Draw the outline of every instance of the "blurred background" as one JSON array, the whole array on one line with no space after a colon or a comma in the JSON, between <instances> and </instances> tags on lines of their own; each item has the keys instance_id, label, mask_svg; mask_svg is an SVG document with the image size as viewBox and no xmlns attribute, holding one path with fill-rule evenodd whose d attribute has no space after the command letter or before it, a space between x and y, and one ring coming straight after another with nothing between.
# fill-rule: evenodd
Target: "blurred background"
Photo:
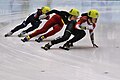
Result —
<instances>
[{"instance_id":1,"label":"blurred background","mask_svg":"<svg viewBox=\"0 0 120 80\"><path fill-rule=\"evenodd\" d=\"M42 6L47 5L51 7L53 9L66 10L70 10L71 8L75 8L79 9L81 13L84 12L88 11L90 9L98 9L103 16L105 14L103 13L108 13L107 17L108 16L107 20L108 18L110 21L114 20L118 21L119 19L120 18L115 16L117 15L112 15L111 17L111 13L114 14L112 13L119 14L120 12L120 1L118 0L0 0L0 17L1 15L3 16L7 15L11 16L9 15L22 14L31 14L31 13L36 11L37 8L41 8ZM103 22L106 21L107 21L106 18L103 17L102 20L103 18Z\"/></svg>"}]
</instances>

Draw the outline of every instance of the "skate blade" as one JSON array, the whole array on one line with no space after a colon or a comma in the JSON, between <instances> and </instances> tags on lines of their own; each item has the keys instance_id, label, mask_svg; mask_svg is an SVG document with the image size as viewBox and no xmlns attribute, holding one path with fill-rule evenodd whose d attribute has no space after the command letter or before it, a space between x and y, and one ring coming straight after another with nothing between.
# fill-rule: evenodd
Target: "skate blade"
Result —
<instances>
[{"instance_id":1,"label":"skate blade","mask_svg":"<svg viewBox=\"0 0 120 80\"><path fill-rule=\"evenodd\" d=\"M23 35L19 34L18 37L25 37L27 35Z\"/></svg>"},{"instance_id":2,"label":"skate blade","mask_svg":"<svg viewBox=\"0 0 120 80\"><path fill-rule=\"evenodd\" d=\"M9 35L5 34L4 37L10 37L12 35Z\"/></svg>"},{"instance_id":3,"label":"skate blade","mask_svg":"<svg viewBox=\"0 0 120 80\"><path fill-rule=\"evenodd\" d=\"M5 35L5 37L10 37L7 35Z\"/></svg>"},{"instance_id":4,"label":"skate blade","mask_svg":"<svg viewBox=\"0 0 120 80\"><path fill-rule=\"evenodd\" d=\"M27 42L23 39L21 39L22 42Z\"/></svg>"},{"instance_id":5,"label":"skate blade","mask_svg":"<svg viewBox=\"0 0 120 80\"><path fill-rule=\"evenodd\" d=\"M66 48L65 48L61 46L58 48L63 49L68 51L70 49Z\"/></svg>"},{"instance_id":6,"label":"skate blade","mask_svg":"<svg viewBox=\"0 0 120 80\"><path fill-rule=\"evenodd\" d=\"M38 41L37 39L34 40L39 43L42 41Z\"/></svg>"},{"instance_id":7,"label":"skate blade","mask_svg":"<svg viewBox=\"0 0 120 80\"><path fill-rule=\"evenodd\" d=\"M42 46L41 48L47 51L48 49Z\"/></svg>"}]
</instances>

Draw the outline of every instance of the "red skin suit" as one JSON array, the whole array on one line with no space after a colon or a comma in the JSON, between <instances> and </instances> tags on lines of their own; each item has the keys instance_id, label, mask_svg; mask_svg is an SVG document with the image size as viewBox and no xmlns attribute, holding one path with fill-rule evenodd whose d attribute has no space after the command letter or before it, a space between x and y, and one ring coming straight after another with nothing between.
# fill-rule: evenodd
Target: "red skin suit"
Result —
<instances>
[{"instance_id":1,"label":"red skin suit","mask_svg":"<svg viewBox=\"0 0 120 80\"><path fill-rule=\"evenodd\" d=\"M47 32L52 26L53 28L54 29L43 35L45 38L46 38L55 34L61 30L64 25L64 24L61 17L60 16L56 14L57 15L53 15L45 24L42 28L37 30L33 33L29 35L30 37L31 38L43 33Z\"/></svg>"}]
</instances>

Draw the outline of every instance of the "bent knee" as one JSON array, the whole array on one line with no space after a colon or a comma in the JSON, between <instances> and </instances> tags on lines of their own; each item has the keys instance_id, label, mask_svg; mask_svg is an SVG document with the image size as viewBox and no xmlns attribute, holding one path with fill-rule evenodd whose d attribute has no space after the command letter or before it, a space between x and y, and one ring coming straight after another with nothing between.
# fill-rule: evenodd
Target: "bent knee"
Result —
<instances>
[{"instance_id":1,"label":"bent knee","mask_svg":"<svg viewBox=\"0 0 120 80\"><path fill-rule=\"evenodd\" d=\"M64 41L65 41L69 39L69 36L65 35L63 36L62 37Z\"/></svg>"}]
</instances>

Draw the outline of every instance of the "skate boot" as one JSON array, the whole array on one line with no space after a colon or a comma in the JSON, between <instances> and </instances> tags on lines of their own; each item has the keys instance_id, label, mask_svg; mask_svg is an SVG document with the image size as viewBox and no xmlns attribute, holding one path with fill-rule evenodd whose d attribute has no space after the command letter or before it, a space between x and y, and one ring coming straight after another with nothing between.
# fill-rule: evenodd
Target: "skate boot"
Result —
<instances>
[{"instance_id":1,"label":"skate boot","mask_svg":"<svg viewBox=\"0 0 120 80\"><path fill-rule=\"evenodd\" d=\"M26 31L22 31L19 35L18 33L18 37L24 37L26 33Z\"/></svg>"},{"instance_id":2,"label":"skate boot","mask_svg":"<svg viewBox=\"0 0 120 80\"><path fill-rule=\"evenodd\" d=\"M69 46L72 47L74 46L73 43L69 43Z\"/></svg>"},{"instance_id":3,"label":"skate boot","mask_svg":"<svg viewBox=\"0 0 120 80\"><path fill-rule=\"evenodd\" d=\"M52 45L50 45L50 43L46 44L45 46L41 47L41 48L45 50L49 50Z\"/></svg>"},{"instance_id":4,"label":"skate boot","mask_svg":"<svg viewBox=\"0 0 120 80\"><path fill-rule=\"evenodd\" d=\"M30 40L30 36L29 35L27 36L23 39L21 39L21 41L26 42Z\"/></svg>"},{"instance_id":5,"label":"skate boot","mask_svg":"<svg viewBox=\"0 0 120 80\"><path fill-rule=\"evenodd\" d=\"M10 31L10 33L9 31L6 35L5 33L5 37L8 37L12 35L14 33Z\"/></svg>"},{"instance_id":6,"label":"skate boot","mask_svg":"<svg viewBox=\"0 0 120 80\"><path fill-rule=\"evenodd\" d=\"M58 47L65 50L69 50L72 45L73 47L73 43L67 42L64 44L65 45Z\"/></svg>"},{"instance_id":7,"label":"skate boot","mask_svg":"<svg viewBox=\"0 0 120 80\"><path fill-rule=\"evenodd\" d=\"M46 37L43 36L41 36L37 39L34 40L39 43L42 41L44 41L42 40Z\"/></svg>"}]
</instances>

